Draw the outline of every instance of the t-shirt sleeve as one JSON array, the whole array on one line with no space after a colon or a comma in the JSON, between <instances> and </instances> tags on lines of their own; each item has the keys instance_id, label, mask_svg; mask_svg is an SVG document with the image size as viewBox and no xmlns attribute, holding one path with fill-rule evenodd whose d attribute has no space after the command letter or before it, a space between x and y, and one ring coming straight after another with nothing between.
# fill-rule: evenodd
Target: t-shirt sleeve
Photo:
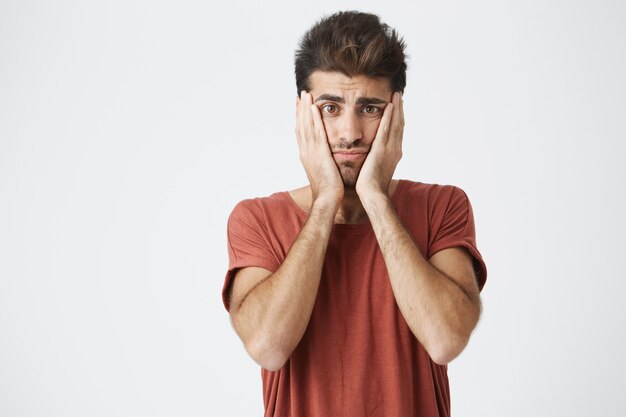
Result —
<instances>
[{"instance_id":1,"label":"t-shirt sleeve","mask_svg":"<svg viewBox=\"0 0 626 417\"><path fill-rule=\"evenodd\" d=\"M263 217L261 211L255 208L252 200L244 200L235 207L229 217L227 227L227 236L229 263L222 292L222 298L226 310L230 311L230 292L234 277L238 270L245 267L261 267L274 272L278 268L279 264L274 252L267 232L267 228L263 223Z\"/></svg>"},{"instance_id":2,"label":"t-shirt sleeve","mask_svg":"<svg viewBox=\"0 0 626 417\"><path fill-rule=\"evenodd\" d=\"M484 287L487 275L487 268L477 247L475 235L475 229L473 212L469 199L463 190L457 187L452 187L449 200L443 212L443 217L439 223L439 229L435 230L434 238L430 246L429 257L441 250L452 247L459 246L466 247L474 259L474 269L476 274L478 286L480 290Z\"/></svg>"}]
</instances>

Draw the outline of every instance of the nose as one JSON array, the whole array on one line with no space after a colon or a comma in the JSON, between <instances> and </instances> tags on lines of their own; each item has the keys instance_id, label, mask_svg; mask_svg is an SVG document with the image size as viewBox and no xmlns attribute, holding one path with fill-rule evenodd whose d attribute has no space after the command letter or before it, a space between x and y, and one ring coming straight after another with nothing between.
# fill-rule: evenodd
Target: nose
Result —
<instances>
[{"instance_id":1,"label":"nose","mask_svg":"<svg viewBox=\"0 0 626 417\"><path fill-rule=\"evenodd\" d=\"M338 131L341 142L348 144L352 144L357 141L362 139L362 131L361 122L357 114L355 114L352 112L346 112L341 116L340 125Z\"/></svg>"}]
</instances>

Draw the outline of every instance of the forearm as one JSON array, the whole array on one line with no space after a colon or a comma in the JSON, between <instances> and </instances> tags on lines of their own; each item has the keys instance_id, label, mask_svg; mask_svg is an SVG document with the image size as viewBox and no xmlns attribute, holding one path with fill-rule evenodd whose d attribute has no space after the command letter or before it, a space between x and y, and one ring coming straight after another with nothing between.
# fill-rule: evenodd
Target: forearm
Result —
<instances>
[{"instance_id":1,"label":"forearm","mask_svg":"<svg viewBox=\"0 0 626 417\"><path fill-rule=\"evenodd\" d=\"M477 323L480 313L480 300L477 294L468 293L447 276L432 265L420 252L406 229L402 224L393 206L387 196L381 193L361 200L368 214L386 264L393 292L400 310L413 333L435 361L446 363L458 355L466 345L470 335Z\"/></svg>"},{"instance_id":2,"label":"forearm","mask_svg":"<svg viewBox=\"0 0 626 417\"><path fill-rule=\"evenodd\" d=\"M309 216L292 245L282 265L272 274L251 290L243 299L238 309L234 323L251 356L264 367L279 369L301 340L308 324L317 294L326 250L336 210L333 205L316 201L311 208Z\"/></svg>"}]
</instances>

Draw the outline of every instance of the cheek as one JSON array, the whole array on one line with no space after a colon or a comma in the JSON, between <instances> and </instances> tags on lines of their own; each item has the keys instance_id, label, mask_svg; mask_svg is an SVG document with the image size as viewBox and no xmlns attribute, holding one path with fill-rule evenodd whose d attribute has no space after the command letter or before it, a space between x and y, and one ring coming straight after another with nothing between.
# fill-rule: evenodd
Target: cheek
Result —
<instances>
[{"instance_id":1,"label":"cheek","mask_svg":"<svg viewBox=\"0 0 626 417\"><path fill-rule=\"evenodd\" d=\"M331 142L338 138L338 125L335 118L325 118L321 120L323 120L325 131L326 131L327 139Z\"/></svg>"},{"instance_id":2,"label":"cheek","mask_svg":"<svg viewBox=\"0 0 626 417\"><path fill-rule=\"evenodd\" d=\"M381 121L381 118L376 118L378 119L368 120L363 123L363 128L364 138L367 143L371 143L374 139Z\"/></svg>"}]
</instances>

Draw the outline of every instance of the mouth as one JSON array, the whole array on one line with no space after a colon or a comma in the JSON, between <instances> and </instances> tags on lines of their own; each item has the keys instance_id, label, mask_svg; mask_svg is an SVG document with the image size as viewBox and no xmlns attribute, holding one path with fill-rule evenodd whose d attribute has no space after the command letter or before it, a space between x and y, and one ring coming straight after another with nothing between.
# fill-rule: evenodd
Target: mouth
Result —
<instances>
[{"instance_id":1,"label":"mouth","mask_svg":"<svg viewBox=\"0 0 626 417\"><path fill-rule=\"evenodd\" d=\"M361 151L344 151L342 152L334 152L333 154L336 159L344 161L353 161L358 160L365 157L367 154L367 152Z\"/></svg>"}]
</instances>

